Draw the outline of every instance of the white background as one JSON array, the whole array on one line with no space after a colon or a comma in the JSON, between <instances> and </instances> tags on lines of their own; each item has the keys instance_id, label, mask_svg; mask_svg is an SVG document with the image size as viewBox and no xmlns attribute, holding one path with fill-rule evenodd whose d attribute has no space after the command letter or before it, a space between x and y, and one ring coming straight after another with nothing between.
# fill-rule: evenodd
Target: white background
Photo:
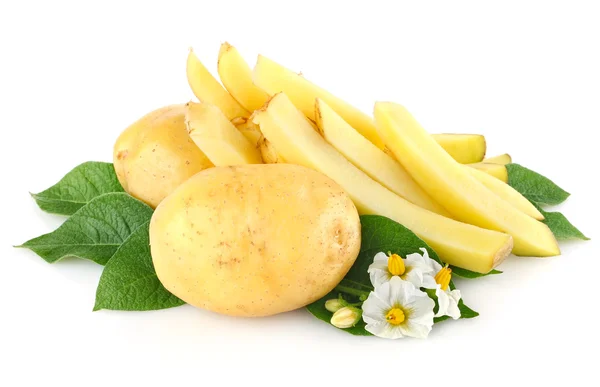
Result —
<instances>
[{"instance_id":1,"label":"white background","mask_svg":"<svg viewBox=\"0 0 600 387\"><path fill-rule=\"evenodd\" d=\"M84 386L101 385L224 385L246 383L289 385L496 385L557 382L588 386L596 379L599 337L598 288L600 257L598 246L598 133L600 129L600 14L592 2L416 2L411 3L370 1L350 2L265 2L256 0L236 3L223 1L165 2L159 5L102 2L6 1L0 7L1 203L0 292L0 386L43 385ZM227 40L252 62L260 51L369 112L375 99L403 102L430 132L472 132L486 134L490 155L509 152L516 161L548 176L573 194L560 209L593 241L562 243L563 256L549 259L511 258L502 265L503 275L458 283L468 304L482 314L478 319L440 323L426 341L352 337L313 318L303 310L263 319L233 319L186 306L166 311L137 313L92 311L101 266L71 259L51 266L32 253L10 247L59 226L61 219L41 212L27 193L47 188L78 163L88 160L111 161L113 143L120 131L143 114L158 107L192 99L185 77L185 59L190 45L213 72L220 43Z\"/></svg>"}]
</instances>

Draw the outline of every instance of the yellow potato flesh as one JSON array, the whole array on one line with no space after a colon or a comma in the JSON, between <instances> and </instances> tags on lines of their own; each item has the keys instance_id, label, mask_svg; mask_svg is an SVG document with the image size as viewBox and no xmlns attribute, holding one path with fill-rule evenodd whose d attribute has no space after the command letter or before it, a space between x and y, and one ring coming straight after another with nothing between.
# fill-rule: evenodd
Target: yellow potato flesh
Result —
<instances>
[{"instance_id":1,"label":"yellow potato flesh","mask_svg":"<svg viewBox=\"0 0 600 387\"><path fill-rule=\"evenodd\" d=\"M193 141L215 166L224 166L263 163L259 152L250 142L225 116L218 107L205 103L193 103L191 102L186 105L186 126L189 134Z\"/></svg>"},{"instance_id":2,"label":"yellow potato flesh","mask_svg":"<svg viewBox=\"0 0 600 387\"><path fill-rule=\"evenodd\" d=\"M384 145L378 134L372 118L349 104L290 70L263 56L259 55L253 74L253 82L271 96L279 92L284 92L294 104L299 109L311 120L315 122L315 97L323 100L338 114L356 130L375 145L381 149Z\"/></svg>"},{"instance_id":3,"label":"yellow potato flesh","mask_svg":"<svg viewBox=\"0 0 600 387\"><path fill-rule=\"evenodd\" d=\"M200 171L213 166L207 157L201 152L188 135L185 125L185 105L178 105L163 109L163 111L150 118L146 117L127 128L120 136L114 146L113 161L121 183L126 191L133 196L145 202L150 206L155 207L178 186L190 177Z\"/></svg>"},{"instance_id":4,"label":"yellow potato flesh","mask_svg":"<svg viewBox=\"0 0 600 387\"><path fill-rule=\"evenodd\" d=\"M497 156L486 158L481 162L485 163L498 164L504 165L512 163L512 157L508 154L503 154Z\"/></svg>"},{"instance_id":5,"label":"yellow potato flesh","mask_svg":"<svg viewBox=\"0 0 600 387\"><path fill-rule=\"evenodd\" d=\"M322 99L317 99L316 108L317 125L323 133L323 137L349 161L372 178L396 194L421 207L445 216L450 216L446 210L432 199L412 178L397 161L378 148L356 131L337 114Z\"/></svg>"},{"instance_id":6,"label":"yellow potato flesh","mask_svg":"<svg viewBox=\"0 0 600 387\"><path fill-rule=\"evenodd\" d=\"M474 134L433 134L432 136L441 147L453 158L458 162L464 164L474 163L482 161L486 152L486 141L484 135Z\"/></svg>"},{"instance_id":7,"label":"yellow potato flesh","mask_svg":"<svg viewBox=\"0 0 600 387\"><path fill-rule=\"evenodd\" d=\"M216 312L236 316L265 316L300 308L325 296L339 283L354 263L360 248L360 221L356 208L346 193L333 181L324 175L297 165L272 164L214 168L201 172L184 183L157 208L151 220L150 231L151 252L156 273L164 287L189 304Z\"/></svg>"},{"instance_id":8,"label":"yellow potato flesh","mask_svg":"<svg viewBox=\"0 0 600 387\"><path fill-rule=\"evenodd\" d=\"M237 117L249 117L250 113L239 104L223 87L213 76L200 61L192 50L190 50L187 61L186 72L188 82L195 96L202 102L206 102L219 107L228 119L231 120Z\"/></svg>"},{"instance_id":9,"label":"yellow potato flesh","mask_svg":"<svg viewBox=\"0 0 600 387\"><path fill-rule=\"evenodd\" d=\"M465 168L468 172L487 188L501 198L523 213L537 220L543 220L544 216L540 212L530 201L509 185L492 176L485 173L477 169L471 168Z\"/></svg>"},{"instance_id":10,"label":"yellow potato flesh","mask_svg":"<svg viewBox=\"0 0 600 387\"><path fill-rule=\"evenodd\" d=\"M518 255L543 256L554 256L560 253L557 242L549 228L544 224L524 214L490 191L444 151L442 147L425 131L405 108L398 104L383 102L378 102L375 107L375 117L381 136L400 162L419 184L437 201L453 214L456 219L484 228L507 233L513 237L514 243L513 252Z\"/></svg>"},{"instance_id":11,"label":"yellow potato flesh","mask_svg":"<svg viewBox=\"0 0 600 387\"><path fill-rule=\"evenodd\" d=\"M320 171L335 180L350 196L361 213L382 215L402 224L427 242L445 262L481 273L486 273L496 266L509 254L512 247L512 238L508 235L458 222L419 207L400 197L378 183L352 164L334 148L315 132L302 113L298 111L284 93L280 93L273 97L267 107L255 113L253 121L259 124L263 133L288 162L305 166Z\"/></svg>"},{"instance_id":12,"label":"yellow potato flesh","mask_svg":"<svg viewBox=\"0 0 600 387\"><path fill-rule=\"evenodd\" d=\"M268 99L268 95L261 89L252 83L252 70L239 53L236 48L227 43L222 43L219 53L218 66L218 71L221 81L227 90L243 107L249 111L253 111L260 108Z\"/></svg>"},{"instance_id":13,"label":"yellow potato flesh","mask_svg":"<svg viewBox=\"0 0 600 387\"><path fill-rule=\"evenodd\" d=\"M481 163L466 164L468 167L476 169L481 171L505 183L509 182L508 181L508 174L507 170L505 166L500 164L485 163L479 162Z\"/></svg>"}]
</instances>

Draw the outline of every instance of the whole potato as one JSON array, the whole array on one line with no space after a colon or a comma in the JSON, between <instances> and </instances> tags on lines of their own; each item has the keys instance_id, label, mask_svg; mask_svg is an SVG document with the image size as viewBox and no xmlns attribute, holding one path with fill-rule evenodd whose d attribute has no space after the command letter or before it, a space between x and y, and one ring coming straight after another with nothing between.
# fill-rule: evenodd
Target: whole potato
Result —
<instances>
[{"instance_id":1,"label":"whole potato","mask_svg":"<svg viewBox=\"0 0 600 387\"><path fill-rule=\"evenodd\" d=\"M151 112L124 130L115 143L113 154L114 167L118 178L125 191L153 207L155 207L178 186L196 173L213 165L193 142L187 132L185 125L185 105L172 105Z\"/></svg>"},{"instance_id":2,"label":"whole potato","mask_svg":"<svg viewBox=\"0 0 600 387\"><path fill-rule=\"evenodd\" d=\"M179 187L158 206L151 220L150 229L151 252L158 277L168 290L189 304L220 313L236 316L265 316L300 308L324 296L338 284L354 263L360 248L360 221L356 208L345 192L334 181L322 174L301 166L285 164L272 164L212 168L195 175Z\"/></svg>"}]
</instances>

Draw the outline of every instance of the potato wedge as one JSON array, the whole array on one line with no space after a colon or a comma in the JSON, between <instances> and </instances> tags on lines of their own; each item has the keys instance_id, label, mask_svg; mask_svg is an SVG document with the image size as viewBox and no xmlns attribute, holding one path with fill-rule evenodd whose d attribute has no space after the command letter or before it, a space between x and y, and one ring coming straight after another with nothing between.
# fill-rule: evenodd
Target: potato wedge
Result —
<instances>
[{"instance_id":1,"label":"potato wedge","mask_svg":"<svg viewBox=\"0 0 600 387\"><path fill-rule=\"evenodd\" d=\"M481 162L485 163L498 164L504 165L512 163L512 157L508 154L503 154L497 156L486 158Z\"/></svg>"},{"instance_id":2,"label":"potato wedge","mask_svg":"<svg viewBox=\"0 0 600 387\"><path fill-rule=\"evenodd\" d=\"M382 150L384 145L380 138L371 117L325 90L307 80L300 75L259 54L253 74L253 82L270 95L280 92L284 92L294 104L298 108L311 120L315 122L315 98L321 98L330 106L348 123L362 135Z\"/></svg>"},{"instance_id":3,"label":"potato wedge","mask_svg":"<svg viewBox=\"0 0 600 387\"><path fill-rule=\"evenodd\" d=\"M464 169L468 171L474 177L488 189L520 211L533 218L539 220L543 220L544 216L540 212L530 201L509 185L492 176L487 174L484 172L477 169L464 166Z\"/></svg>"},{"instance_id":4,"label":"potato wedge","mask_svg":"<svg viewBox=\"0 0 600 387\"><path fill-rule=\"evenodd\" d=\"M260 108L268 99L268 95L261 89L252 83L252 70L239 53L236 48L226 42L221 45L219 53L218 66L218 72L222 83L227 90L243 107L249 111L253 111Z\"/></svg>"},{"instance_id":5,"label":"potato wedge","mask_svg":"<svg viewBox=\"0 0 600 387\"><path fill-rule=\"evenodd\" d=\"M225 115L230 120L239 117L249 117L250 113L237 102L210 73L197 57L191 48L187 60L186 70L188 82L195 96L202 102L209 103L218 107Z\"/></svg>"},{"instance_id":6,"label":"potato wedge","mask_svg":"<svg viewBox=\"0 0 600 387\"><path fill-rule=\"evenodd\" d=\"M403 106L388 102L378 102L375 106L374 114L380 134L396 157L413 177L432 197L446 208L457 219L484 228L506 233L512 236L514 241L513 252L518 255L538 256L542 257L558 255L560 251L554 235L546 225L524 214L490 191L444 151L442 147L426 132Z\"/></svg>"},{"instance_id":7,"label":"potato wedge","mask_svg":"<svg viewBox=\"0 0 600 387\"><path fill-rule=\"evenodd\" d=\"M322 172L338 183L350 196L361 214L376 214L388 217L406 226L430 244L445 262L485 274L499 264L510 253L512 246L512 239L509 235L481 228L456 221L423 209L402 198L378 183L352 164L315 132L302 113L296 108L285 94L279 93L274 96L264 108L254 113L254 122L260 125L261 130L288 162L305 166Z\"/></svg>"},{"instance_id":8,"label":"potato wedge","mask_svg":"<svg viewBox=\"0 0 600 387\"><path fill-rule=\"evenodd\" d=\"M509 182L508 181L508 172L505 166L500 164L485 163L479 162L481 163L466 164L468 167L480 170L481 171L496 178L505 183Z\"/></svg>"},{"instance_id":9,"label":"potato wedge","mask_svg":"<svg viewBox=\"0 0 600 387\"><path fill-rule=\"evenodd\" d=\"M432 134L433 138L441 145L443 149L458 162L464 164L474 163L483 161L486 151L486 141L484 135L472 134L447 134Z\"/></svg>"},{"instance_id":10,"label":"potato wedge","mask_svg":"<svg viewBox=\"0 0 600 387\"><path fill-rule=\"evenodd\" d=\"M191 138L215 166L228 166L250 164L260 164L262 161L259 151L252 144L226 117L217 106L206 103L197 103L191 102L186 105L185 125Z\"/></svg>"},{"instance_id":11,"label":"potato wedge","mask_svg":"<svg viewBox=\"0 0 600 387\"><path fill-rule=\"evenodd\" d=\"M318 126L322 132L325 140L329 143L354 165L375 180L393 192L418 206L445 216L450 217L449 213L440 205L436 202L420 187L397 161L378 148L360 134L340 117L337 113L322 100L317 97L315 115Z\"/></svg>"}]
</instances>

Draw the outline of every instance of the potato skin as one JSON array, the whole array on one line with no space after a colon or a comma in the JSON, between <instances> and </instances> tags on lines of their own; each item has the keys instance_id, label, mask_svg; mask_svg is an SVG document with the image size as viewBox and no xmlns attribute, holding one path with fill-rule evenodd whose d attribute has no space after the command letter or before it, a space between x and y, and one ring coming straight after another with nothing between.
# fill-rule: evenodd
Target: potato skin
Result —
<instances>
[{"instance_id":1,"label":"potato skin","mask_svg":"<svg viewBox=\"0 0 600 387\"><path fill-rule=\"evenodd\" d=\"M354 263L360 248L360 221L356 208L348 196L334 181L322 174L301 166L285 164L273 164L210 168L196 175L180 186L157 207L150 224L150 238L153 261L159 279L168 290L189 304L216 312L234 316L265 316L300 308L324 296L338 284Z\"/></svg>"},{"instance_id":2,"label":"potato skin","mask_svg":"<svg viewBox=\"0 0 600 387\"><path fill-rule=\"evenodd\" d=\"M125 191L155 208L163 199L182 183L201 170L214 166L193 142L187 132L185 125L185 105L171 105L151 112L124 130L116 141L113 152L113 162L117 176Z\"/></svg>"}]
</instances>

